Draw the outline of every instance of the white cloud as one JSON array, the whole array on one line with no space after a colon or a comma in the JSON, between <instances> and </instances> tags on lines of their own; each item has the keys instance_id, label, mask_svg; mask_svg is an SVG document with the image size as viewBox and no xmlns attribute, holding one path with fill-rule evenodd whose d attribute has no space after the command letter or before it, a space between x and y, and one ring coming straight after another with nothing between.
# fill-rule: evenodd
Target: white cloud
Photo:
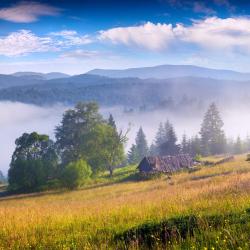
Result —
<instances>
[{"instance_id":1,"label":"white cloud","mask_svg":"<svg viewBox=\"0 0 250 250\"><path fill-rule=\"evenodd\" d=\"M30 53L38 52L61 51L67 48L88 44L92 42L88 35L79 36L76 31L68 30L63 31L55 33L51 33L46 36L38 36L33 33L29 30L18 30L20 31L13 32L4 37L0 37L0 55L9 56L9 57L14 56L19 56L26 55Z\"/></svg>"},{"instance_id":2,"label":"white cloud","mask_svg":"<svg viewBox=\"0 0 250 250\"><path fill-rule=\"evenodd\" d=\"M150 50L160 50L166 48L169 44L174 38L173 28L171 24L154 24L150 22L145 23L145 24L138 26L113 28L105 31L100 31L99 40L108 40L115 44L120 44L118 43L124 44L129 46L131 45L135 45L139 47L143 47Z\"/></svg>"},{"instance_id":3,"label":"white cloud","mask_svg":"<svg viewBox=\"0 0 250 250\"><path fill-rule=\"evenodd\" d=\"M115 44L122 44L128 46L135 46L144 48L150 50L164 50L174 43L176 45L186 43L197 45L203 48L211 50L219 50L246 51L250 52L250 18L243 17L222 19L217 17L211 17L200 20L194 20L192 24L188 26L181 24L174 25L170 24L156 24L149 22L139 26L114 28L104 31L100 31L99 39L109 41Z\"/></svg>"},{"instance_id":4,"label":"white cloud","mask_svg":"<svg viewBox=\"0 0 250 250\"><path fill-rule=\"evenodd\" d=\"M179 38L184 41L193 43L209 49L215 49L238 50L245 50L250 51L250 18L229 18L223 19L215 17L211 17L201 21L194 21L191 27L186 27L182 25L178 26L175 31Z\"/></svg>"},{"instance_id":5,"label":"white cloud","mask_svg":"<svg viewBox=\"0 0 250 250\"><path fill-rule=\"evenodd\" d=\"M0 55L9 56L14 56L23 55L34 52L41 52L53 50L57 50L52 46L52 41L50 37L39 37L32 33L31 31L27 30L22 30L15 32L11 33L5 37L0 38Z\"/></svg>"},{"instance_id":6,"label":"white cloud","mask_svg":"<svg viewBox=\"0 0 250 250\"><path fill-rule=\"evenodd\" d=\"M39 16L54 16L59 14L60 10L57 8L48 5L35 2L32 2L24 1L17 4L7 8L4 8L0 9L0 19L2 19L8 21L20 23L29 23L38 20Z\"/></svg>"},{"instance_id":7,"label":"white cloud","mask_svg":"<svg viewBox=\"0 0 250 250\"><path fill-rule=\"evenodd\" d=\"M63 40L58 41L59 45L64 46L82 45L88 44L92 42L92 40L89 35L79 35L77 31L73 30L61 30L63 31L55 32L50 33L50 35L58 37L59 37Z\"/></svg>"}]
</instances>

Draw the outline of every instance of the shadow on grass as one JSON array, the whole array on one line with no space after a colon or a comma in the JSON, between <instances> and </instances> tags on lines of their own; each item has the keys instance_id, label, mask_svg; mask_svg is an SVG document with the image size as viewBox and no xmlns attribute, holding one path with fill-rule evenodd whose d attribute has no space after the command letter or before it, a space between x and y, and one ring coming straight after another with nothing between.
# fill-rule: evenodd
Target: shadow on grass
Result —
<instances>
[{"instance_id":1,"label":"shadow on grass","mask_svg":"<svg viewBox=\"0 0 250 250\"><path fill-rule=\"evenodd\" d=\"M240 228L247 227L250 219L250 208L241 213L237 213L219 214L206 216L202 217L198 217L195 215L185 216L181 216L168 219L157 222L148 222L115 235L114 240L117 245L122 245L124 249L130 249L131 246L136 246L140 249L156 249L156 247L162 246L162 249L171 249L171 244L178 242L181 243L185 243L185 239L199 236L206 231L211 231L211 227L214 230L220 230L226 226L231 226L234 228Z\"/></svg>"},{"instance_id":2,"label":"shadow on grass","mask_svg":"<svg viewBox=\"0 0 250 250\"><path fill-rule=\"evenodd\" d=\"M60 190L55 190L43 192L24 193L12 193L7 191L1 191L0 194L0 202L2 202L8 200L19 200L28 198L41 197L47 195L63 194L70 191L71 190L62 189Z\"/></svg>"}]
</instances>

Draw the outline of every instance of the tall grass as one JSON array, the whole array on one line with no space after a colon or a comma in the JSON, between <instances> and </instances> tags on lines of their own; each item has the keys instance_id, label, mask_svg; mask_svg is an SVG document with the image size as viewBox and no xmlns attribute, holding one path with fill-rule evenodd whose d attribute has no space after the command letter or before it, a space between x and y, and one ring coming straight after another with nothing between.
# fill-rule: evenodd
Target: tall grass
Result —
<instances>
[{"instance_id":1,"label":"tall grass","mask_svg":"<svg viewBox=\"0 0 250 250\"><path fill-rule=\"evenodd\" d=\"M186 238L178 238L168 243L168 249L223 249L248 249L250 230L249 223L236 220L231 223L223 223L217 227L213 224L209 223L208 219L216 215L221 216L227 220L229 214L234 214L238 218L243 218L250 205L250 163L245 161L245 156L240 156L233 162L213 167L203 167L198 171L191 173L185 172L173 175L172 180L164 179L144 181L129 181L128 175L134 175L135 167L119 170L113 181L108 181L105 175L86 187L76 191L60 191L37 194L11 196L0 199L0 249L90 249L141 248L138 244L125 245L123 240L117 241L117 235L122 235L132 229L140 228L142 225L157 224L172 218L178 218L191 215L200 218L199 223L203 222L202 227L194 231L194 235Z\"/></svg>"}]
</instances>

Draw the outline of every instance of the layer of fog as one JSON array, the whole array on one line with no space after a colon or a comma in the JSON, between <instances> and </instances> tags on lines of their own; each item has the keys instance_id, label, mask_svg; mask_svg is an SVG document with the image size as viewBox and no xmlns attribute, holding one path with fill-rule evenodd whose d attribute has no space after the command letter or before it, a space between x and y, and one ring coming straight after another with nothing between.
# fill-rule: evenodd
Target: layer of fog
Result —
<instances>
[{"instance_id":1,"label":"layer of fog","mask_svg":"<svg viewBox=\"0 0 250 250\"><path fill-rule=\"evenodd\" d=\"M9 102L0 102L0 136L1 140L0 147L0 169L5 175L9 167L10 159L15 147L15 139L17 138L25 132L31 132L35 131L47 134L54 138L54 127L59 124L63 113L68 107L61 105L56 105L49 107L40 107L26 104ZM172 112L160 111L144 112L124 113L122 107L116 107L112 108L102 108L101 111L105 118L111 113L114 115L118 127L124 131L130 128L129 135L129 140L127 144L126 149L133 143L136 133L141 125L146 134L148 142L151 143L155 136L159 123L167 120L168 118L174 125L179 138L185 132L188 136L192 136L198 133L202 119L202 115L178 115ZM235 137L239 135L245 137L250 129L250 114L247 109L236 110L232 110L223 109L221 113L225 124L224 128L228 136Z\"/></svg>"}]
</instances>

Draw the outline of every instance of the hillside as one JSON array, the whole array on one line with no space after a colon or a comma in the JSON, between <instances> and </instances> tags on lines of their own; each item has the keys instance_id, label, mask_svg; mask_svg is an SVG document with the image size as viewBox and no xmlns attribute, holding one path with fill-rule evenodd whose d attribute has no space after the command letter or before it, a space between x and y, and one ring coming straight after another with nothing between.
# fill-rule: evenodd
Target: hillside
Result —
<instances>
[{"instance_id":1,"label":"hillside","mask_svg":"<svg viewBox=\"0 0 250 250\"><path fill-rule=\"evenodd\" d=\"M116 170L114 178L111 182L106 175L102 175L86 187L76 191L61 191L4 197L0 198L0 220L1 224L0 231L0 249L7 249L109 249L146 249L150 247L154 249L162 249L163 244L167 249L249 249L250 222L249 206L250 192L249 186L250 180L250 163L245 160L247 156L237 156L235 161L211 167L200 167L195 172L175 173L169 181L165 178L145 181L136 181L136 170L134 166Z\"/></svg>"},{"instance_id":2,"label":"hillside","mask_svg":"<svg viewBox=\"0 0 250 250\"><path fill-rule=\"evenodd\" d=\"M244 80L242 81L250 80L250 73L243 73L230 70L222 70L200 67L192 65L160 65L151 67L132 68L119 70L109 69L95 69L86 73L89 74L101 75L104 76L117 78L132 77L137 77L143 79L151 78L162 79L170 78L187 77L196 77L211 78L221 80Z\"/></svg>"},{"instance_id":3,"label":"hillside","mask_svg":"<svg viewBox=\"0 0 250 250\"><path fill-rule=\"evenodd\" d=\"M37 82L36 84L28 84L29 82L24 86L16 86L0 89L0 100L9 101L14 101L42 105L58 103L74 104L79 101L95 101L103 105L111 106L118 105L132 107L146 107L146 109L163 108L178 109L178 105L182 107L187 106L194 107L203 104L207 105L210 101L223 101L224 106L228 103L235 101L249 103L249 98L248 94L250 86L249 82L239 81L233 81L219 80L208 78L188 77L165 79L150 79L128 78L114 78L92 75L80 75L71 77Z\"/></svg>"}]
</instances>

